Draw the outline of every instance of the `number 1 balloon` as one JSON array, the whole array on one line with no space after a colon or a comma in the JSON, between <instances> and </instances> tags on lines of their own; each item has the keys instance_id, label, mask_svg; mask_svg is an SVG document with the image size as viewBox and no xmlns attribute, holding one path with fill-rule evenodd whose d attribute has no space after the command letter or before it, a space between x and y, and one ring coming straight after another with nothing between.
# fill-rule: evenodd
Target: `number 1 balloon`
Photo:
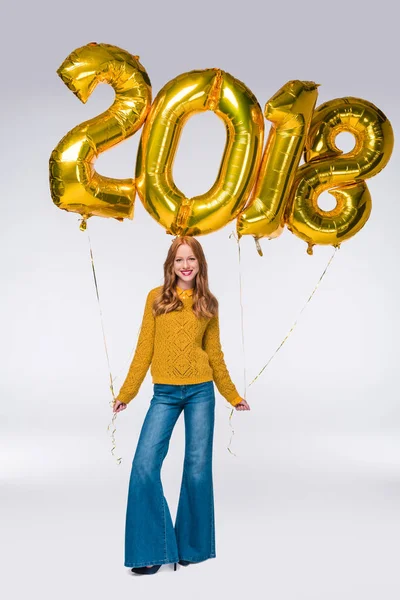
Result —
<instances>
[{"instance_id":1,"label":"number 1 balloon","mask_svg":"<svg viewBox=\"0 0 400 600\"><path fill-rule=\"evenodd\" d=\"M259 171L256 185L249 202L249 207L242 212L237 221L237 231L239 238L243 235L252 235L257 239L265 236L269 238L277 237L282 231L285 225L284 214L287 202L306 139L318 93L317 86L314 82L307 82L295 80L287 83L268 101L265 107L265 116L272 124L264 152L261 167Z\"/></svg>"}]
</instances>

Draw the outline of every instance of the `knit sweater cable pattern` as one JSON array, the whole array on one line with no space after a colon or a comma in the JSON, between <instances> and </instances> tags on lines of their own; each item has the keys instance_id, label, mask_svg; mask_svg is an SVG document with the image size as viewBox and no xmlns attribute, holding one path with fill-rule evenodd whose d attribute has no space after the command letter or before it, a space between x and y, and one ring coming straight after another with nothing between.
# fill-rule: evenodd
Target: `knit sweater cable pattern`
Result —
<instances>
[{"instance_id":1,"label":"knit sweater cable pattern","mask_svg":"<svg viewBox=\"0 0 400 600\"><path fill-rule=\"evenodd\" d=\"M176 287L184 308L154 317L152 311L153 302L162 290L162 285L151 290L147 297L140 331L135 353L125 380L116 399L127 404L136 396L150 366L153 383L164 384L193 384L214 381L220 394L232 405L236 406L242 399L232 381L226 366L220 340L219 319L217 314L213 318L197 317L192 310L193 302L193 290L186 290Z\"/></svg>"}]
</instances>

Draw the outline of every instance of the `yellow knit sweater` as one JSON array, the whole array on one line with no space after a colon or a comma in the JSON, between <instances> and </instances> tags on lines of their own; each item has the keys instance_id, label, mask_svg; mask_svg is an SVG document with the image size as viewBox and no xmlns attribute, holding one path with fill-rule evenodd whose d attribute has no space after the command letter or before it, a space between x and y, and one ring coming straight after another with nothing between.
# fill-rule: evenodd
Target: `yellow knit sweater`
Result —
<instances>
[{"instance_id":1,"label":"yellow knit sweater","mask_svg":"<svg viewBox=\"0 0 400 600\"><path fill-rule=\"evenodd\" d=\"M177 286L178 293L183 303L183 309L174 311L153 317L152 308L155 297L162 291L162 285L151 290L147 297L141 328L134 356L126 378L116 399L127 404L136 396L150 365L153 383L162 384L191 384L214 381L221 395L234 406L242 400L231 379L225 363L220 341L218 314L211 318L197 318L192 309L193 301L193 290L183 290Z\"/></svg>"}]
</instances>

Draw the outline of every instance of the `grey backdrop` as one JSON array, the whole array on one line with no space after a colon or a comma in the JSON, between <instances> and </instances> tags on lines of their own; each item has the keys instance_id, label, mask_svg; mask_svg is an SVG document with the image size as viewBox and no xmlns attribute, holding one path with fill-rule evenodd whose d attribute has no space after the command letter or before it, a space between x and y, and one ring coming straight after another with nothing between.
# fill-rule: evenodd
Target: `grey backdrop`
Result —
<instances>
[{"instance_id":1,"label":"grey backdrop","mask_svg":"<svg viewBox=\"0 0 400 600\"><path fill-rule=\"evenodd\" d=\"M371 217L361 232L340 247L324 279L287 342L246 395L252 410L233 414L232 456L227 450L231 434L228 403L217 394L214 463L217 559L174 572L166 565L155 577L135 577L123 565L124 520L130 465L152 390L150 374L126 411L117 417L117 453L124 461L117 467L106 428L111 419L109 383L99 312L92 276L87 233L79 231L78 215L55 208L48 189L48 157L67 130L105 109L113 100L113 89L100 85L85 106L60 81L55 71L70 51L91 41L111 43L139 55L151 78L154 96L167 81L185 71L219 66L247 84L263 105L290 78L320 82L318 103L350 94L373 102L390 118L396 134L399 125L398 20L391 2L300 2L285 4L175 1L150 3L100 2L16 3L3 8L2 62L1 293L1 448L2 586L7 598L82 598L89 593L98 600L109 598L202 598L209 594L282 600L398 599L400 591L394 567L398 563L400 462L397 346L399 337L398 294L399 219L397 147L388 166L368 183L374 200ZM201 238L209 262L210 286L221 302L221 334L227 365L240 391L244 394L244 358L248 383L264 365L289 330L332 254L331 247L316 247L313 258L306 254L306 245L287 231L277 240L262 242L264 257L258 257L251 237L241 243L245 337L245 356L241 344L238 256L232 223L216 233ZM111 366L118 390L132 357L147 291L162 282L162 264L171 238L146 212L137 197L134 221L92 218L88 224L96 265ZM212 113L194 117L185 128L174 169L177 184L190 196L207 190L215 178L225 138L224 125ZM177 504L183 457L184 429L182 416L175 428L163 470L164 490L174 517ZM95 168L102 174L118 177L132 176L140 134L101 156Z\"/></svg>"}]
</instances>

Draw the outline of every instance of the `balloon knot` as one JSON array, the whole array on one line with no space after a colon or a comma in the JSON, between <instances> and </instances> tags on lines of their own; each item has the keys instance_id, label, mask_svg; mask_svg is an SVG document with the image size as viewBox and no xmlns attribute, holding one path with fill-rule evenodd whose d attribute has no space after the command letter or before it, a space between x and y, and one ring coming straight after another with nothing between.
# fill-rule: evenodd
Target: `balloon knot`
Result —
<instances>
[{"instance_id":1,"label":"balloon knot","mask_svg":"<svg viewBox=\"0 0 400 600\"><path fill-rule=\"evenodd\" d=\"M258 238L254 237L255 242L257 251L260 256L263 256L263 254L261 246Z\"/></svg>"}]
</instances>

